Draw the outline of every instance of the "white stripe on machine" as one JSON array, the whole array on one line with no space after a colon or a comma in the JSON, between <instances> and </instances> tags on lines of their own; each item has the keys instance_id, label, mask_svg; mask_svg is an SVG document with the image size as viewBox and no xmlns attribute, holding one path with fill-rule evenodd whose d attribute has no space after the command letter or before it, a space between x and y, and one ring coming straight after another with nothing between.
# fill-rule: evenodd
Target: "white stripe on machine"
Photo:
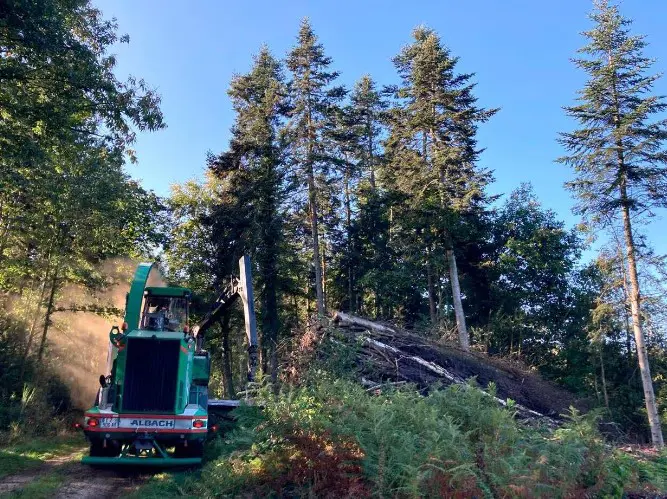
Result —
<instances>
[{"instance_id":1,"label":"white stripe on machine","mask_svg":"<svg viewBox=\"0 0 667 499\"><path fill-rule=\"evenodd\" d=\"M160 419L138 418L120 418L119 425L120 428L142 429L174 429L181 426L176 426L176 421L173 419ZM191 421L186 420L188 429L190 427Z\"/></svg>"}]
</instances>

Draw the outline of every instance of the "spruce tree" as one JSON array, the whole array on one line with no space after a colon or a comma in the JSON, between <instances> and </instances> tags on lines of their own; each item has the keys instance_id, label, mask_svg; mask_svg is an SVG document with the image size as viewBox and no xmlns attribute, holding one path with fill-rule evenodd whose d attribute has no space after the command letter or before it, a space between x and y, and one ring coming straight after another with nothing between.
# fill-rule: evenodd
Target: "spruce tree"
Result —
<instances>
[{"instance_id":1,"label":"spruce tree","mask_svg":"<svg viewBox=\"0 0 667 499\"><path fill-rule=\"evenodd\" d=\"M355 85L350 97L351 105L351 124L357 140L356 150L359 163L362 170L368 174L371 190L376 190L376 172L381 154L380 147L382 136L382 116L388 106L377 89L375 83L369 75L364 75Z\"/></svg>"},{"instance_id":2,"label":"spruce tree","mask_svg":"<svg viewBox=\"0 0 667 499\"><path fill-rule=\"evenodd\" d=\"M312 258L315 275L317 309L318 315L322 316L325 312L319 229L318 193L320 189L318 183L318 173L326 177L328 168L332 165L332 159L325 140L325 130L345 92L341 87L332 86L339 73L329 70L332 60L325 55L323 46L318 40L308 20L304 19L301 24L296 45L288 55L287 66L292 74L289 84L290 108L289 117L289 129L292 146L292 159L301 172L302 184L306 185L308 193L309 218L313 253Z\"/></svg>"},{"instance_id":3,"label":"spruce tree","mask_svg":"<svg viewBox=\"0 0 667 499\"><path fill-rule=\"evenodd\" d=\"M399 191L409 196L410 210L419 212L423 220L420 230L429 284L429 296L432 320L436 320L435 299L435 286L437 253L443 250L448 266L456 321L461 347L469 349L469 338L463 309L455 251L456 235L455 228L460 216L484 200L484 188L491 178L490 173L475 166L479 152L475 137L478 124L485 121L497 111L477 107L470 75L456 73L457 60L443 44L437 34L428 28L419 27L413 32L414 42L404 48L394 60L402 85L396 89L397 105L390 113L390 135L387 142L388 165L386 179Z\"/></svg>"},{"instance_id":4,"label":"spruce tree","mask_svg":"<svg viewBox=\"0 0 667 499\"><path fill-rule=\"evenodd\" d=\"M263 363L270 373L274 382L277 378L277 345L279 328L278 293L281 286L279 279L279 263L283 233L283 215L285 198L283 145L280 136L280 128L285 107L286 90L280 64L270 53L267 47L263 47L255 58L254 65L248 74L235 76L228 91L236 114L229 151L211 161L211 167L219 177L229 179L229 196L236 198L235 202L227 203L228 209L214 213L223 223L213 224L223 232L232 227L239 227L245 251L251 251L257 270L257 279L261 303L260 312L262 324L261 333Z\"/></svg>"},{"instance_id":5,"label":"spruce tree","mask_svg":"<svg viewBox=\"0 0 667 499\"><path fill-rule=\"evenodd\" d=\"M570 154L559 160L574 169L575 179L567 184L579 201L576 209L593 227L608 228L620 217L622 223L629 284L629 296L633 328L642 380L646 408L654 447L664 448L663 438L654 393L642 324L640 284L637 270L636 219L640 216L650 215L655 208L667 206L667 151L663 145L667 135L667 121L659 117L667 108L664 99L650 93L659 76L647 74L653 62L642 53L647 44L643 36L632 35L629 28L631 21L623 17L616 6L601 0L596 2L591 18L595 24L592 29L584 33L589 43L578 51L582 56L574 60L575 65L585 71L590 79L579 93L579 105L566 108L567 114L578 122L580 127L573 132L561 134L560 141Z\"/></svg>"}]
</instances>

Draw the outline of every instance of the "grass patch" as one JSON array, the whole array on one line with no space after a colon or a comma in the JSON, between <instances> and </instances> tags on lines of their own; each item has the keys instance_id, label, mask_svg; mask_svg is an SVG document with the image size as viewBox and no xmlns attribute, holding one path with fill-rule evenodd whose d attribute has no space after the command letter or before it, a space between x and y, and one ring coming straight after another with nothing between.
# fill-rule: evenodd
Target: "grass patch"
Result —
<instances>
[{"instance_id":1,"label":"grass patch","mask_svg":"<svg viewBox=\"0 0 667 499\"><path fill-rule=\"evenodd\" d=\"M199 475L199 472L178 472L174 473L162 473L154 475L143 485L125 497L128 499L163 499L167 497L196 497L186 493L184 487L186 487L185 482Z\"/></svg>"},{"instance_id":2,"label":"grass patch","mask_svg":"<svg viewBox=\"0 0 667 499\"><path fill-rule=\"evenodd\" d=\"M19 489L6 494L0 495L4 499L16 499L20 498L33 499L48 499L54 496L55 492L62 486L65 480L65 476L57 473L41 476L40 477Z\"/></svg>"},{"instance_id":3,"label":"grass patch","mask_svg":"<svg viewBox=\"0 0 667 499\"><path fill-rule=\"evenodd\" d=\"M0 478L41 466L46 460L65 455L71 454L79 450L83 451L86 445L86 441L82 434L66 434L48 438L42 437L34 438L24 441L13 443L9 445L0 447Z\"/></svg>"}]
</instances>

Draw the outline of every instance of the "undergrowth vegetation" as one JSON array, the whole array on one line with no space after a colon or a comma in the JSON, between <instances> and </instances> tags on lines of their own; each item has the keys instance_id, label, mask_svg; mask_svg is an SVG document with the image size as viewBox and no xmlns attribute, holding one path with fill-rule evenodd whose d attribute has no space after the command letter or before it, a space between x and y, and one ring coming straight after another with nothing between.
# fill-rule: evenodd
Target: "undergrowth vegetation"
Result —
<instances>
[{"instance_id":1,"label":"undergrowth vegetation","mask_svg":"<svg viewBox=\"0 0 667 499\"><path fill-rule=\"evenodd\" d=\"M69 390L46 359L40 362L27 355L29 348L25 324L0 311L0 445L14 442L23 438L38 435L55 435L67 429L76 412L73 407Z\"/></svg>"},{"instance_id":2,"label":"undergrowth vegetation","mask_svg":"<svg viewBox=\"0 0 667 499\"><path fill-rule=\"evenodd\" d=\"M626 491L667 492L667 455L643 461L616 450L606 444L598 431L595 414L582 415L573 409L560 428L538 427L516 420L511 402L503 408L493 400L494 386L484 392L473 384L432 390L428 396L420 395L413 386L392 387L368 391L338 372L334 375L329 369L342 359L330 359L327 365L313 365L299 385L287 385L276 395L268 383L254 396L254 405L236 409L237 422L233 430L215 441L208 448L208 462L200 472L161 477L140 490L141 497L176 495L207 497L371 497L619 497Z\"/></svg>"}]
</instances>

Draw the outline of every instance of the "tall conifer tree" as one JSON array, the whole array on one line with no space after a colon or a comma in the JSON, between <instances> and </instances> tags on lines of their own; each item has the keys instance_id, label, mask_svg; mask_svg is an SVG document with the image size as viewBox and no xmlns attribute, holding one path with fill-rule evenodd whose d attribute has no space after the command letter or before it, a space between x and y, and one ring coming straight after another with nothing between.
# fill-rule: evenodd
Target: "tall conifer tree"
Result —
<instances>
[{"instance_id":1,"label":"tall conifer tree","mask_svg":"<svg viewBox=\"0 0 667 499\"><path fill-rule=\"evenodd\" d=\"M339 74L329 70L332 60L325 55L323 46L318 40L308 20L304 19L301 24L296 45L288 55L287 64L292 76L289 85L290 102L289 129L292 142L293 161L302 173L304 182L307 188L315 277L317 308L318 315L323 315L325 311L320 245L318 199L318 173L326 172L331 163L331 158L324 139L324 132L329 123L337 105L346 92L340 87L331 86Z\"/></svg>"},{"instance_id":2,"label":"tall conifer tree","mask_svg":"<svg viewBox=\"0 0 667 499\"><path fill-rule=\"evenodd\" d=\"M244 218L244 239L251 250L256 264L261 303L263 361L275 382L277 378L277 346L279 326L278 300L279 280L278 271L283 231L283 203L285 198L283 149L279 131L285 107L286 90L280 64L270 53L267 47L263 47L255 58L254 65L248 74L234 77L229 90L236 115L229 151L210 163L213 169L222 177L227 176L232 183L230 190L238 199L235 210L238 218ZM232 170L235 175L224 175ZM226 230L224 223L221 230Z\"/></svg>"},{"instance_id":3,"label":"tall conifer tree","mask_svg":"<svg viewBox=\"0 0 667 499\"><path fill-rule=\"evenodd\" d=\"M667 135L667 121L658 116L667 109L664 99L651 94L652 87L659 76L646 74L653 62L642 53L646 45L644 37L631 34L629 28L631 21L621 16L616 5L611 5L605 0L598 0L591 16L595 26L584 34L589 43L578 52L583 56L574 60L575 65L585 71L590 77L581 92L578 105L566 108L567 114L579 122L580 128L572 132L562 134L560 141L570 154L559 160L573 168L576 179L567 184L579 200L576 210L595 226L607 228L619 217L622 221L629 282L629 296L633 328L642 380L646 408L654 446L660 449L664 446L642 326L640 284L637 270L636 217L648 214L656 207L667 207L667 151L663 145Z\"/></svg>"},{"instance_id":4,"label":"tall conifer tree","mask_svg":"<svg viewBox=\"0 0 667 499\"><path fill-rule=\"evenodd\" d=\"M395 92L399 103L392 111L390 121L390 135L386 145L389 158L388 178L395 188L411 197L410 210L415 210L428 220L420 232L426 259L431 315L435 321L435 251L444 249L448 265L456 321L461 347L469 349L469 339L463 307L455 251L454 228L460 216L484 199L484 188L491 178L490 173L475 166L480 151L476 147L476 133L478 124L485 121L497 111L477 107L473 91L472 74L458 74L455 69L458 61L442 43L436 33L426 27L419 27L413 32L414 42L404 48L394 61L403 84Z\"/></svg>"},{"instance_id":5,"label":"tall conifer tree","mask_svg":"<svg viewBox=\"0 0 667 499\"><path fill-rule=\"evenodd\" d=\"M368 75L364 75L355 85L350 97L351 107L352 126L357 139L357 155L362 171L368 175L371 190L376 190L376 172L378 167L380 155L380 146L382 138L381 117L388 106L377 89L374 80Z\"/></svg>"}]
</instances>

